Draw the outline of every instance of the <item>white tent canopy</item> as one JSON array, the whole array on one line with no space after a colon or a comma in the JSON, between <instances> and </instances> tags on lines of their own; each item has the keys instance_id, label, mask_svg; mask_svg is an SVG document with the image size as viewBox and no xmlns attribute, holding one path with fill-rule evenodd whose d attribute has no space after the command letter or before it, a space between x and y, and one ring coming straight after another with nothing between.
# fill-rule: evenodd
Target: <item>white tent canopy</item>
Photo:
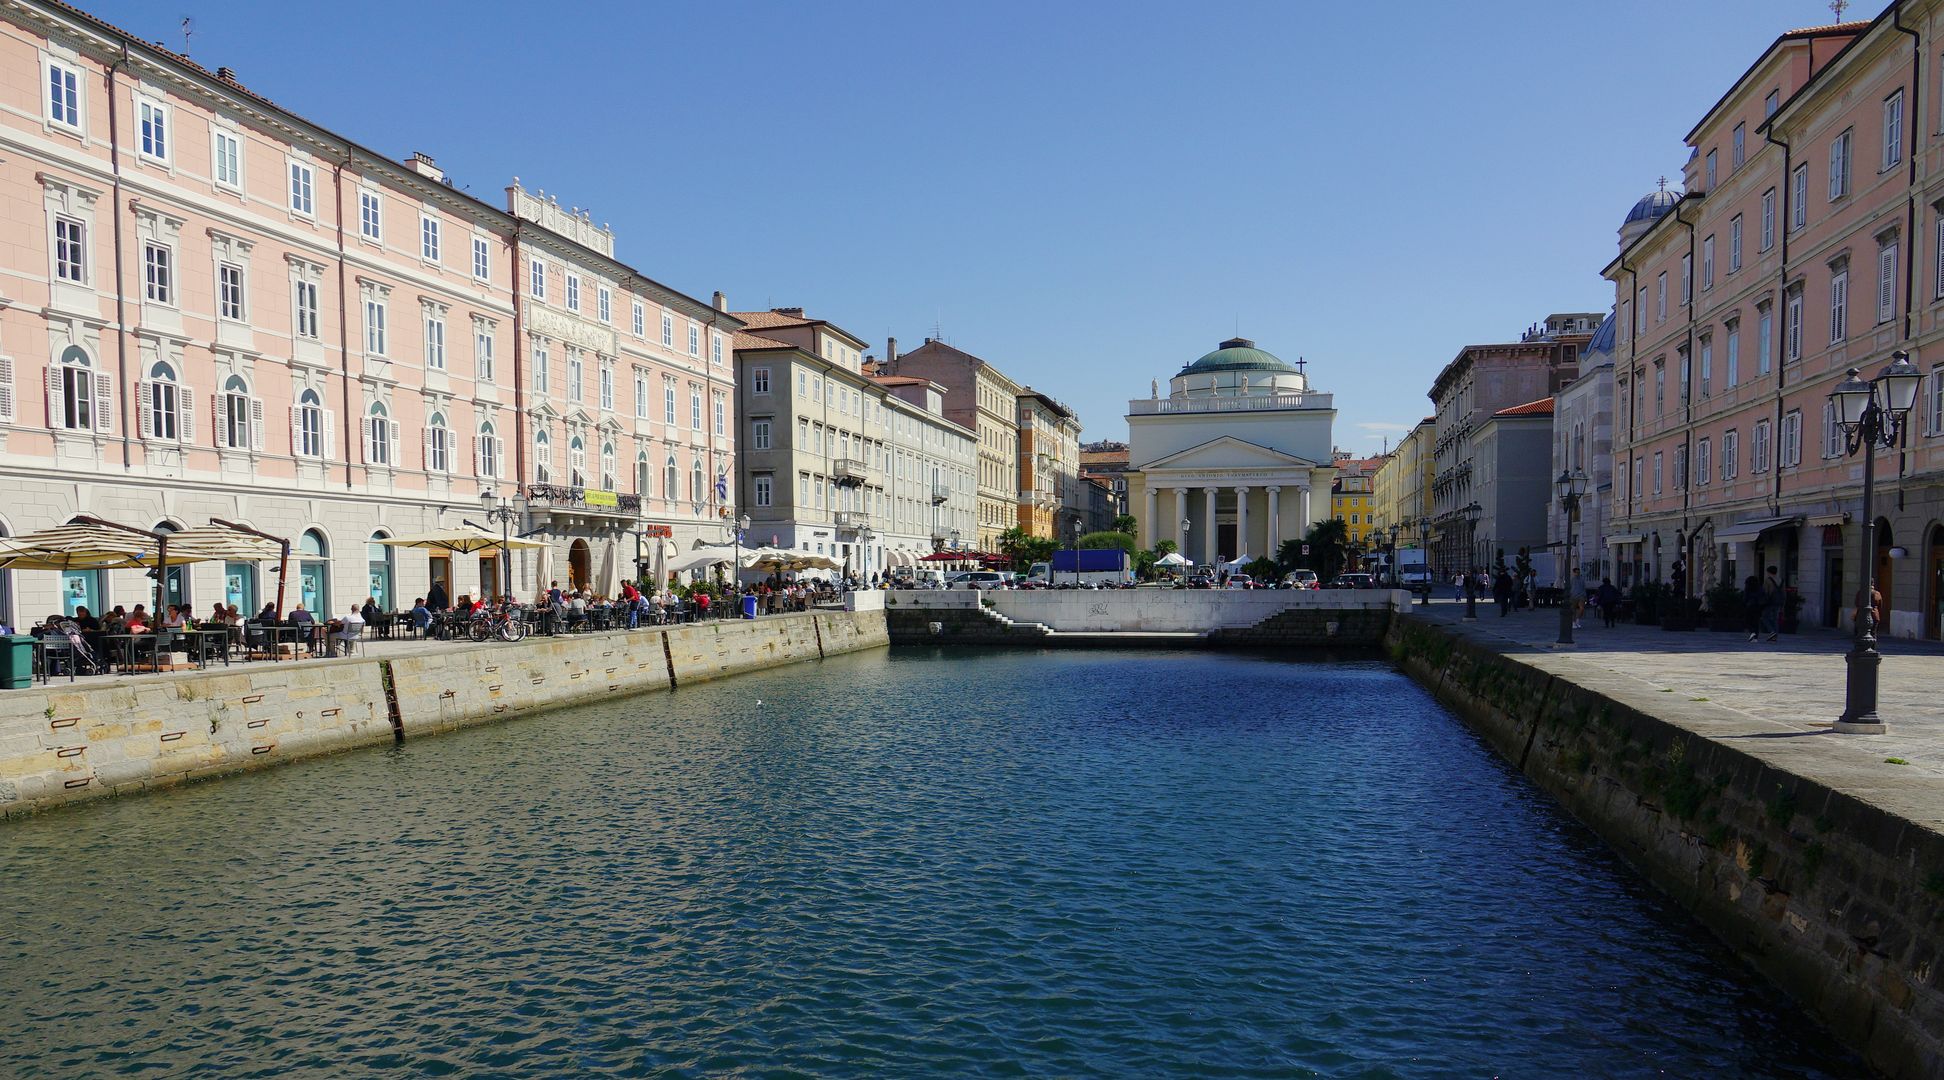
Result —
<instances>
[{"instance_id":1,"label":"white tent canopy","mask_svg":"<svg viewBox=\"0 0 1944 1080\"><path fill-rule=\"evenodd\" d=\"M701 550L670 559L665 568L665 572L670 574L690 572L716 565L728 565L731 561L727 553L716 550Z\"/></svg>"},{"instance_id":2,"label":"white tent canopy","mask_svg":"<svg viewBox=\"0 0 1944 1080\"><path fill-rule=\"evenodd\" d=\"M1193 561L1187 558L1178 552L1171 552L1156 559L1155 566L1177 568L1186 567L1194 565Z\"/></svg>"}]
</instances>

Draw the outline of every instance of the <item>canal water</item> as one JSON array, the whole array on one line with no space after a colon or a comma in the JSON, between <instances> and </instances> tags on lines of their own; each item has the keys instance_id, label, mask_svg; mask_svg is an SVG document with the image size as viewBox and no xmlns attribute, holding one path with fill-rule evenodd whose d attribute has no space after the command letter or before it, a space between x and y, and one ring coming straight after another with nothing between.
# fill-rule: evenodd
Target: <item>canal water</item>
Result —
<instances>
[{"instance_id":1,"label":"canal water","mask_svg":"<svg viewBox=\"0 0 1944 1080\"><path fill-rule=\"evenodd\" d=\"M834 659L145 796L97 803L0 826L0 1076L956 1076L1848 1076L1861 1068L1410 683L1380 662L1306 663L1212 654L889 651Z\"/></svg>"}]
</instances>

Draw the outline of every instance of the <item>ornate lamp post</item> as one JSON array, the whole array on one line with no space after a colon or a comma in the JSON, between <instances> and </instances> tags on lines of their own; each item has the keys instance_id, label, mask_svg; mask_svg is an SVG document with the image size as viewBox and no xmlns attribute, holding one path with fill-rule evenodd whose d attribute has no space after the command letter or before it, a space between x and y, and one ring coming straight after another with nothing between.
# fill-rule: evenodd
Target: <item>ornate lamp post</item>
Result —
<instances>
[{"instance_id":1,"label":"ornate lamp post","mask_svg":"<svg viewBox=\"0 0 1944 1080\"><path fill-rule=\"evenodd\" d=\"M1400 585L1400 578L1396 561L1397 542L1400 531L1400 525L1392 524L1385 531L1387 542L1389 566L1390 587L1394 590Z\"/></svg>"},{"instance_id":2,"label":"ornate lamp post","mask_svg":"<svg viewBox=\"0 0 1944 1080\"><path fill-rule=\"evenodd\" d=\"M861 584L868 584L869 578L869 564L870 544L877 534L867 525L860 525L857 531L860 552L859 565L859 580Z\"/></svg>"},{"instance_id":3,"label":"ornate lamp post","mask_svg":"<svg viewBox=\"0 0 1944 1080\"><path fill-rule=\"evenodd\" d=\"M482 491L480 498L483 513L489 522L498 522L501 530L502 544L498 553L500 568L500 598L506 599L511 597L511 583L510 554L507 547L512 523L523 518L526 510L526 502L524 496L516 490L514 496L509 499L497 496L491 487Z\"/></svg>"},{"instance_id":4,"label":"ornate lamp post","mask_svg":"<svg viewBox=\"0 0 1944 1080\"><path fill-rule=\"evenodd\" d=\"M1855 367L1848 370L1846 379L1830 392L1845 439L1845 456L1864 453L1862 501L1862 579L1859 594L1854 645L1847 654L1846 706L1833 730L1848 733L1880 734L1888 730L1877 714L1880 655L1878 651L1873 596L1875 588L1874 467L1875 450L1896 445L1917 396L1922 377L1901 349L1875 379L1864 381Z\"/></svg>"},{"instance_id":5,"label":"ornate lamp post","mask_svg":"<svg viewBox=\"0 0 1944 1080\"><path fill-rule=\"evenodd\" d=\"M1191 523L1189 518L1185 517L1179 521L1181 542L1179 552L1184 560L1188 558L1186 554L1188 547L1188 539ZM1181 576L1183 585L1187 583L1187 576L1184 572Z\"/></svg>"},{"instance_id":6,"label":"ornate lamp post","mask_svg":"<svg viewBox=\"0 0 1944 1080\"><path fill-rule=\"evenodd\" d=\"M1431 518L1427 516L1421 516L1416 520L1420 541L1420 545L1426 552L1426 571L1430 572L1429 554L1431 547L1431 527L1433 523ZM1428 587L1423 596L1422 601L1426 606L1430 603L1431 591Z\"/></svg>"},{"instance_id":7,"label":"ornate lamp post","mask_svg":"<svg viewBox=\"0 0 1944 1080\"><path fill-rule=\"evenodd\" d=\"M1476 621L1476 599L1478 589L1476 563L1477 549L1475 539L1475 531L1482 509L1479 504L1474 501L1461 509L1466 528L1467 542L1467 554L1465 578L1466 621Z\"/></svg>"},{"instance_id":8,"label":"ornate lamp post","mask_svg":"<svg viewBox=\"0 0 1944 1080\"><path fill-rule=\"evenodd\" d=\"M1566 550L1570 568L1571 553L1576 550L1573 531L1579 505L1587 489L1588 478L1582 470L1562 471L1555 483L1558 498L1566 519ZM1573 610L1570 596L1562 597L1560 609L1560 625L1557 643L1563 645L1575 644L1572 624ZM1570 594L1570 579L1566 592Z\"/></svg>"},{"instance_id":9,"label":"ornate lamp post","mask_svg":"<svg viewBox=\"0 0 1944 1080\"><path fill-rule=\"evenodd\" d=\"M740 590L740 548L744 535L751 526L751 518L744 513L734 525L732 573L739 592Z\"/></svg>"}]
</instances>

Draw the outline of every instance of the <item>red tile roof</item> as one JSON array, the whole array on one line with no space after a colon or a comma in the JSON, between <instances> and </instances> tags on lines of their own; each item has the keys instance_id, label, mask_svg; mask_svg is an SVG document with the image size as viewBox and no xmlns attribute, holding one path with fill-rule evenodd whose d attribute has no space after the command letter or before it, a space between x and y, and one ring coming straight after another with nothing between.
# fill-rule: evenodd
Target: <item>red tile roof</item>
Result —
<instances>
[{"instance_id":1,"label":"red tile roof","mask_svg":"<svg viewBox=\"0 0 1944 1080\"><path fill-rule=\"evenodd\" d=\"M1493 414L1494 417L1552 416L1554 412L1554 400L1551 396L1539 400L1503 409Z\"/></svg>"},{"instance_id":2,"label":"red tile roof","mask_svg":"<svg viewBox=\"0 0 1944 1080\"><path fill-rule=\"evenodd\" d=\"M732 316L742 321L750 328L758 329L812 325L823 321L805 317L800 310L786 312L774 310L751 312L732 312Z\"/></svg>"},{"instance_id":3,"label":"red tile roof","mask_svg":"<svg viewBox=\"0 0 1944 1080\"><path fill-rule=\"evenodd\" d=\"M788 343L741 331L737 331L734 335L734 350L756 350L782 348L795 348Z\"/></svg>"}]
</instances>

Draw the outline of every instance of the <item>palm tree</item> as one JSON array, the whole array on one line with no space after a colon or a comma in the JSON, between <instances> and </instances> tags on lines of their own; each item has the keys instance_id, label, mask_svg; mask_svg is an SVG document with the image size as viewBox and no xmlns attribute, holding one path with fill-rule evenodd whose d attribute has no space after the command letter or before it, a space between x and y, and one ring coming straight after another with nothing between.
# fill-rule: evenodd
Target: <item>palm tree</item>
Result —
<instances>
[{"instance_id":1,"label":"palm tree","mask_svg":"<svg viewBox=\"0 0 1944 1080\"><path fill-rule=\"evenodd\" d=\"M1313 524L1303 539L1286 541L1279 550L1276 557L1284 571L1301 567L1313 569L1321 580L1327 583L1342 573L1348 561L1348 525L1340 516ZM1309 549L1309 555L1302 554L1305 544Z\"/></svg>"}]
</instances>

